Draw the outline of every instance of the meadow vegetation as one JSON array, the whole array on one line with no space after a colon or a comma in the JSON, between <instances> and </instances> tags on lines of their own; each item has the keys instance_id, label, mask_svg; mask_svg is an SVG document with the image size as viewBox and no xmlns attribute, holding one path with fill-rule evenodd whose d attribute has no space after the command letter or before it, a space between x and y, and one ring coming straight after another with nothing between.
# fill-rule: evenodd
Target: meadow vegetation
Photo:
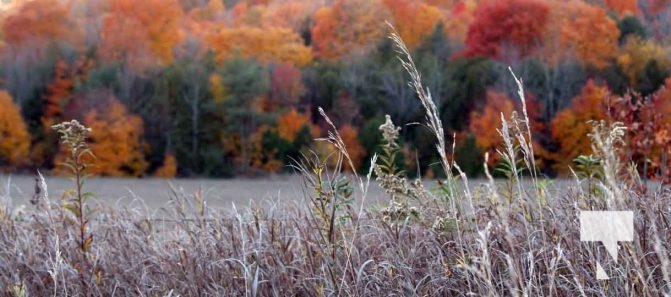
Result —
<instances>
[{"instance_id":1,"label":"meadow vegetation","mask_svg":"<svg viewBox=\"0 0 671 297\"><path fill-rule=\"evenodd\" d=\"M558 192L551 191L553 181L544 179L538 169L533 131L522 82L511 72L522 110L503 117L498 132L500 141L494 152L502 166L490 167L488 161L494 154L486 153L482 165L488 182L481 186L469 185L469 179L452 155L438 110L399 34L393 32L390 38L400 62L410 76L409 85L418 98L425 116L421 124L434 137L434 152L445 177L436 188L426 188L421 181L412 179L399 165L401 127L388 117L379 125L380 148L366 174L345 173L358 162L331 119L320 109L330 133L319 141L335 149L327 158L307 153L294 161L294 169L304 177L307 205L273 205L265 207L234 208L232 215L211 211L200 195L173 191L171 205L162 209L172 221L156 221L136 209L97 208L87 202L85 175L91 164L97 162L84 138L96 135L75 121L55 126L67 151L65 167L74 179L74 190L54 198L43 178L32 209L18 209L5 194L0 213L0 287L3 295L16 296L661 296L671 294L669 251L671 208L671 192L668 188L648 186L624 153L627 128L621 122L591 121L587 139L593 153L579 157L571 167L575 185ZM635 237L633 242L621 242L618 261L613 261L600 243L580 242L578 214L582 210L632 210L635 214ZM380 185L390 198L377 208L363 207L368 189ZM596 280L595 266L600 261L612 279ZM494 179L490 171L497 170L504 179Z\"/></svg>"}]
</instances>

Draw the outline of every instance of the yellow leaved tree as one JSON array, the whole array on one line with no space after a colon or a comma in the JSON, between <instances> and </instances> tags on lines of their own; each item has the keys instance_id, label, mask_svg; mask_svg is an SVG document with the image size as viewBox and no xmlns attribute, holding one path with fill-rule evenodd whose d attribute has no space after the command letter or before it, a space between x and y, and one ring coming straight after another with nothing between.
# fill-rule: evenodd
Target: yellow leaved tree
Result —
<instances>
[{"instance_id":1,"label":"yellow leaved tree","mask_svg":"<svg viewBox=\"0 0 671 297\"><path fill-rule=\"evenodd\" d=\"M656 43L652 40L642 40L638 37L633 37L628 39L622 48L621 53L617 58L617 64L627 76L630 86L637 86L637 81L649 62L654 61L663 69L668 69L671 65L671 59L668 58L670 53L669 49L662 46Z\"/></svg>"},{"instance_id":2,"label":"yellow leaved tree","mask_svg":"<svg viewBox=\"0 0 671 297\"><path fill-rule=\"evenodd\" d=\"M316 56L329 59L334 59L359 54L365 54L373 48L386 35L386 29L383 25L389 14L384 5L378 0L337 0L332 6L319 9L314 16L314 25L311 31L313 44Z\"/></svg>"},{"instance_id":3,"label":"yellow leaved tree","mask_svg":"<svg viewBox=\"0 0 671 297\"><path fill-rule=\"evenodd\" d=\"M6 91L2 90L0 93L0 170L12 170L24 164L28 161L28 157L30 144L30 136L28 133L26 125L21 115L19 107L14 103L10 94Z\"/></svg>"},{"instance_id":4,"label":"yellow leaved tree","mask_svg":"<svg viewBox=\"0 0 671 297\"><path fill-rule=\"evenodd\" d=\"M442 21L443 15L439 9L433 6L413 0L383 0L383 2L391 11L393 23L397 29L401 37L409 48L415 48L421 44L421 42L433 32L438 23Z\"/></svg>"},{"instance_id":5,"label":"yellow leaved tree","mask_svg":"<svg viewBox=\"0 0 671 297\"><path fill-rule=\"evenodd\" d=\"M276 62L291 63L302 66L312 62L312 54L311 49L304 45L302 38L296 33L289 29L281 28L275 28L263 29L252 27L240 27L238 28L224 28L207 36L208 42L215 54L218 61L222 61L239 55L246 58L255 58L259 61L264 62L268 62L272 61Z\"/></svg>"}]
</instances>

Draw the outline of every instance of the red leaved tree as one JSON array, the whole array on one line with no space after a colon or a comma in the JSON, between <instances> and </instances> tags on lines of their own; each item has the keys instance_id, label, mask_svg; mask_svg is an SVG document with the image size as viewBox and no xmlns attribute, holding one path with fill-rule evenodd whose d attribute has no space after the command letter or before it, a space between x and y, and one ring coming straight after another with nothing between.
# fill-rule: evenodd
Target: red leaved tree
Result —
<instances>
[{"instance_id":1,"label":"red leaved tree","mask_svg":"<svg viewBox=\"0 0 671 297\"><path fill-rule=\"evenodd\" d=\"M635 93L616 99L610 111L612 119L623 123L628 127L625 139L626 147L624 154L625 160L636 162L639 171L643 177L658 180L664 183L671 183L671 118L668 116L671 112L671 79L667 79L665 84L655 93L645 98Z\"/></svg>"},{"instance_id":2,"label":"red leaved tree","mask_svg":"<svg viewBox=\"0 0 671 297\"><path fill-rule=\"evenodd\" d=\"M605 3L609 9L615 11L618 15L622 16L627 15L638 15L639 13L638 4L638 0L605 0Z\"/></svg>"},{"instance_id":3,"label":"red leaved tree","mask_svg":"<svg viewBox=\"0 0 671 297\"><path fill-rule=\"evenodd\" d=\"M293 106L305 92L305 87L303 84L301 71L295 65L288 63L283 63L281 64L275 65L271 68L270 79L270 89L267 102L269 106L266 106L266 109L272 111L282 107L286 107Z\"/></svg>"},{"instance_id":4,"label":"red leaved tree","mask_svg":"<svg viewBox=\"0 0 671 297\"><path fill-rule=\"evenodd\" d=\"M475 11L475 20L469 28L466 40L465 48L460 54L468 57L477 56L496 58L511 58L524 57L530 54L538 43L545 29L549 12L548 4L538 0L511 0L509 1L487 1L480 4Z\"/></svg>"}]
</instances>

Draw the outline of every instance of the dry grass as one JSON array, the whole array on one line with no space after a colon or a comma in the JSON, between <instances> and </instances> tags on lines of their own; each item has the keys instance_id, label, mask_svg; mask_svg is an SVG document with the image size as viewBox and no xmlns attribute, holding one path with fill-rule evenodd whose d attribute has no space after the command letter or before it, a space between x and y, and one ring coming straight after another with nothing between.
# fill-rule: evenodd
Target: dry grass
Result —
<instances>
[{"instance_id":1,"label":"dry grass","mask_svg":"<svg viewBox=\"0 0 671 297\"><path fill-rule=\"evenodd\" d=\"M3 295L20 296L414 296L667 296L671 290L668 244L671 240L671 190L647 191L613 157L618 147L618 126L596 125L592 136L605 178L588 181L576 174L575 186L551 197L547 181L537 178L526 113L506 120L500 131L506 143L499 151L508 165L508 179L499 183L491 179L483 188L455 187L456 183L468 184L468 179L448 157L442 127L428 90L424 89L411 57L398 36L393 34L402 62L411 75L411 85L418 93L427 114L427 125L437 138L437 150L448 178L439 189L430 192L418 181L410 181L400 172L381 167L373 168L390 196L390 205L380 211L363 207L372 176L348 176L341 173L342 167L351 164L345 146L335 130L325 140L335 145L340 152L336 168L328 168L319 156L307 156L296 167L304 175L309 205L275 205L265 208L251 207L228 215L212 212L198 194L189 195L173 190L173 202L163 210L175 221L154 221L138 210L103 207L87 225L87 232L93 235L92 245L82 253L77 225L59 201L48 198L48 191L41 194L46 207L18 212L11 204L11 197L3 196L0 219L0 286ZM580 242L579 211L600 209L631 210L635 212L635 241L621 243L618 262L614 263L601 244ZM607 281L597 281L594 269L598 259L612 278ZM394 148L390 144L388 152L380 156L379 164L388 164ZM387 135L393 135L393 124L386 126ZM531 187L522 187L523 180L531 180Z\"/></svg>"}]
</instances>

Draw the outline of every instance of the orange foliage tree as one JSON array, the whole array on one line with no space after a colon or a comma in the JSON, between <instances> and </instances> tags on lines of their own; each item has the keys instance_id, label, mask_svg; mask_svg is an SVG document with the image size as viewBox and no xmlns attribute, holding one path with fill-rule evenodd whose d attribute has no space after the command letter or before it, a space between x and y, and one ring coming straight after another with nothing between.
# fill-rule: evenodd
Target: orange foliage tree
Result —
<instances>
[{"instance_id":1,"label":"orange foliage tree","mask_svg":"<svg viewBox=\"0 0 671 297\"><path fill-rule=\"evenodd\" d=\"M481 151L489 153L488 166L494 166L501 160L496 150L501 149L503 145L503 141L502 137L497 130L501 128L502 124L502 116L507 120L511 119L513 112L517 112L518 119L523 117L523 112L521 100L510 98L505 94L497 91L488 90L486 94L486 101L485 105L481 111L475 111L471 113L469 123L469 132L474 135L476 144ZM525 100L530 129L532 134L532 143L536 159L539 159L537 165L543 165L539 163L548 156L547 150L538 143L539 135L545 128L541 115L541 106L539 102L533 94L529 92L525 92Z\"/></svg>"},{"instance_id":2,"label":"orange foliage tree","mask_svg":"<svg viewBox=\"0 0 671 297\"><path fill-rule=\"evenodd\" d=\"M230 28L225 28L209 35L208 41L216 55L218 61L222 61L228 58L232 58L236 55L240 55L245 58L253 57L262 62L274 61L278 62L293 63L297 65L305 65L312 61L312 53L310 49L304 45L301 37L294 32L288 29L279 28L263 29L251 27Z\"/></svg>"},{"instance_id":3,"label":"orange foliage tree","mask_svg":"<svg viewBox=\"0 0 671 297\"><path fill-rule=\"evenodd\" d=\"M44 107L42 121L45 131L52 131L51 126L57 122L63 120L64 109L70 100L75 87L76 82L80 81L85 79L88 72L92 65L92 61L85 58L80 58L71 66L61 59L56 63L54 71L54 78L47 87L47 91L44 100Z\"/></svg>"},{"instance_id":4,"label":"orange foliage tree","mask_svg":"<svg viewBox=\"0 0 671 297\"><path fill-rule=\"evenodd\" d=\"M63 60L59 60L55 65L54 78L51 83L47 87L47 93L45 97L44 108L44 119L46 120L61 116L63 106L66 105L71 95L74 88L74 82L70 76L69 66ZM48 123L47 125L51 130L50 126L56 123Z\"/></svg>"},{"instance_id":5,"label":"orange foliage tree","mask_svg":"<svg viewBox=\"0 0 671 297\"><path fill-rule=\"evenodd\" d=\"M147 163L144 158L144 147L141 141L143 130L143 121L139 116L128 114L126 107L116 99L112 97L105 108L94 109L86 113L84 117L84 125L92 129L90 136L90 147L95 157L92 173L100 175L113 176L138 176L144 173Z\"/></svg>"},{"instance_id":6,"label":"orange foliage tree","mask_svg":"<svg viewBox=\"0 0 671 297\"><path fill-rule=\"evenodd\" d=\"M263 24L263 18L266 13L266 6L257 4L247 3L243 1L237 4L231 9L233 26L236 27L242 27L246 26L253 27L261 27Z\"/></svg>"},{"instance_id":7,"label":"orange foliage tree","mask_svg":"<svg viewBox=\"0 0 671 297\"><path fill-rule=\"evenodd\" d=\"M295 158L297 158L303 148L310 143L319 133L319 128L310 122L310 116L299 113L293 108L278 118L275 126L271 127L267 125L262 126L250 137L254 143L252 162L253 167L262 169L271 172L275 172L281 169L283 165L287 165Z\"/></svg>"},{"instance_id":8,"label":"orange foliage tree","mask_svg":"<svg viewBox=\"0 0 671 297\"><path fill-rule=\"evenodd\" d=\"M205 6L199 7L195 7L188 11L188 16L192 19L203 21L207 20L208 21L217 19L220 16L224 14L225 10L225 6L222 0L209 0Z\"/></svg>"},{"instance_id":9,"label":"orange foliage tree","mask_svg":"<svg viewBox=\"0 0 671 297\"><path fill-rule=\"evenodd\" d=\"M8 16L2 24L5 42L14 46L22 46L33 42L56 41L65 41L75 44L80 40L81 32L73 21L69 20L68 8L61 1L55 0L35 0L24 2L16 12Z\"/></svg>"},{"instance_id":10,"label":"orange foliage tree","mask_svg":"<svg viewBox=\"0 0 671 297\"><path fill-rule=\"evenodd\" d=\"M320 8L314 15L314 25L312 29L312 41L316 56L329 59L335 59L354 54L365 54L373 48L386 34L386 28L383 24L388 17L388 13L384 6L377 0L337 0L333 6Z\"/></svg>"},{"instance_id":11,"label":"orange foliage tree","mask_svg":"<svg viewBox=\"0 0 671 297\"><path fill-rule=\"evenodd\" d=\"M181 39L175 50L175 59L180 59L186 57L201 56L209 50L207 39L210 34L218 29L225 27L225 21L227 16L225 7L223 2L219 0L209 0L205 6L197 6L189 10L180 20L178 25Z\"/></svg>"},{"instance_id":12,"label":"orange foliage tree","mask_svg":"<svg viewBox=\"0 0 671 297\"><path fill-rule=\"evenodd\" d=\"M340 135L355 168L354 170L359 170L362 164L363 159L366 155L366 151L364 147L360 144L358 137L358 129L348 124L341 127L339 130Z\"/></svg>"},{"instance_id":13,"label":"orange foliage tree","mask_svg":"<svg viewBox=\"0 0 671 297\"><path fill-rule=\"evenodd\" d=\"M443 18L443 16L439 9L421 2L412 0L383 0L383 2L389 9L393 17L393 23L398 32L408 47L413 48L417 47L425 38L431 34L436 26Z\"/></svg>"},{"instance_id":14,"label":"orange foliage tree","mask_svg":"<svg viewBox=\"0 0 671 297\"><path fill-rule=\"evenodd\" d=\"M354 127L350 125L344 125L337 130L347 150L347 152L354 166L354 170L359 170L362 164L363 159L366 155L366 150L360 143L358 139L358 130ZM321 159L326 160L326 164L333 169L337 164L339 152L336 147L332 144L326 141L318 141L315 148ZM342 165L343 170L350 171L352 170L345 158Z\"/></svg>"},{"instance_id":15,"label":"orange foliage tree","mask_svg":"<svg viewBox=\"0 0 671 297\"><path fill-rule=\"evenodd\" d=\"M110 13L105 17L102 32L102 43L100 52L103 57L110 60L124 61L136 67L155 64L166 65L173 61L173 49L182 38L177 24L183 14L179 2L175 0L149 0L143 1L121 0L110 0Z\"/></svg>"},{"instance_id":16,"label":"orange foliage tree","mask_svg":"<svg viewBox=\"0 0 671 297\"><path fill-rule=\"evenodd\" d=\"M268 5L262 20L264 28L285 28L293 30L297 32L301 29L314 11L313 7L317 6L309 3L312 1L292 0L294 1L274 1Z\"/></svg>"},{"instance_id":17,"label":"orange foliage tree","mask_svg":"<svg viewBox=\"0 0 671 297\"><path fill-rule=\"evenodd\" d=\"M638 15L639 13L638 4L638 0L605 0L605 3L609 9L613 10L621 16L628 15Z\"/></svg>"},{"instance_id":18,"label":"orange foliage tree","mask_svg":"<svg viewBox=\"0 0 671 297\"><path fill-rule=\"evenodd\" d=\"M248 13L248 4L243 1L237 4L233 7L232 7L231 11L233 22L234 25L239 26L243 24L244 19L243 19Z\"/></svg>"},{"instance_id":19,"label":"orange foliage tree","mask_svg":"<svg viewBox=\"0 0 671 297\"><path fill-rule=\"evenodd\" d=\"M292 109L278 118L276 127L278 135L282 138L293 143L301 129L306 126L310 129L312 137L316 137L319 133L319 128L315 125L311 123L309 118L307 115L299 114L293 107Z\"/></svg>"},{"instance_id":20,"label":"orange foliage tree","mask_svg":"<svg viewBox=\"0 0 671 297\"><path fill-rule=\"evenodd\" d=\"M606 66L617 54L618 39L620 34L619 30L615 21L609 17L604 9L590 5L586 3L578 1L572 1L566 4L566 9L570 11L569 21L563 26L559 43L560 47L558 50L561 51L572 49L578 57L584 64L591 65L600 69Z\"/></svg>"},{"instance_id":21,"label":"orange foliage tree","mask_svg":"<svg viewBox=\"0 0 671 297\"><path fill-rule=\"evenodd\" d=\"M512 0L508 1L487 1L480 4L475 11L475 19L469 28L464 51L461 55L468 56L481 56L501 59L503 54L513 54L505 51L511 49L517 50L515 54L524 57L531 53L540 40L545 28L550 9L547 4L538 0Z\"/></svg>"},{"instance_id":22,"label":"orange foliage tree","mask_svg":"<svg viewBox=\"0 0 671 297\"><path fill-rule=\"evenodd\" d=\"M497 129L501 128L502 121L501 117L503 116L508 120L515 109L515 103L506 94L494 91L488 90L486 94L486 103L482 111L473 111L470 116L469 131L475 136L476 144L483 152L490 152L489 165L491 166L498 163L500 159L495 149L500 148L503 142L502 138Z\"/></svg>"},{"instance_id":23,"label":"orange foliage tree","mask_svg":"<svg viewBox=\"0 0 671 297\"><path fill-rule=\"evenodd\" d=\"M19 107L14 103L10 94L6 91L2 90L0 93L0 137L0 170L11 170L26 163L28 158L30 145L30 136L28 133L26 125L21 115Z\"/></svg>"},{"instance_id":24,"label":"orange foliage tree","mask_svg":"<svg viewBox=\"0 0 671 297\"><path fill-rule=\"evenodd\" d=\"M162 166L157 169L154 173L154 176L162 178L172 178L176 176L177 172L177 163L176 159L174 155L170 153L166 153L164 157L164 160Z\"/></svg>"},{"instance_id":25,"label":"orange foliage tree","mask_svg":"<svg viewBox=\"0 0 671 297\"><path fill-rule=\"evenodd\" d=\"M590 79L583 88L580 94L573 99L570 107L559 112L551 122L550 128L552 137L558 144L559 148L554 157L558 164L557 170L564 173L573 160L580 155L588 155L592 153L590 140L587 136L591 131L591 126L588 122L594 120L603 120L607 118L607 106L609 95L609 89L605 86L600 86Z\"/></svg>"}]
</instances>

